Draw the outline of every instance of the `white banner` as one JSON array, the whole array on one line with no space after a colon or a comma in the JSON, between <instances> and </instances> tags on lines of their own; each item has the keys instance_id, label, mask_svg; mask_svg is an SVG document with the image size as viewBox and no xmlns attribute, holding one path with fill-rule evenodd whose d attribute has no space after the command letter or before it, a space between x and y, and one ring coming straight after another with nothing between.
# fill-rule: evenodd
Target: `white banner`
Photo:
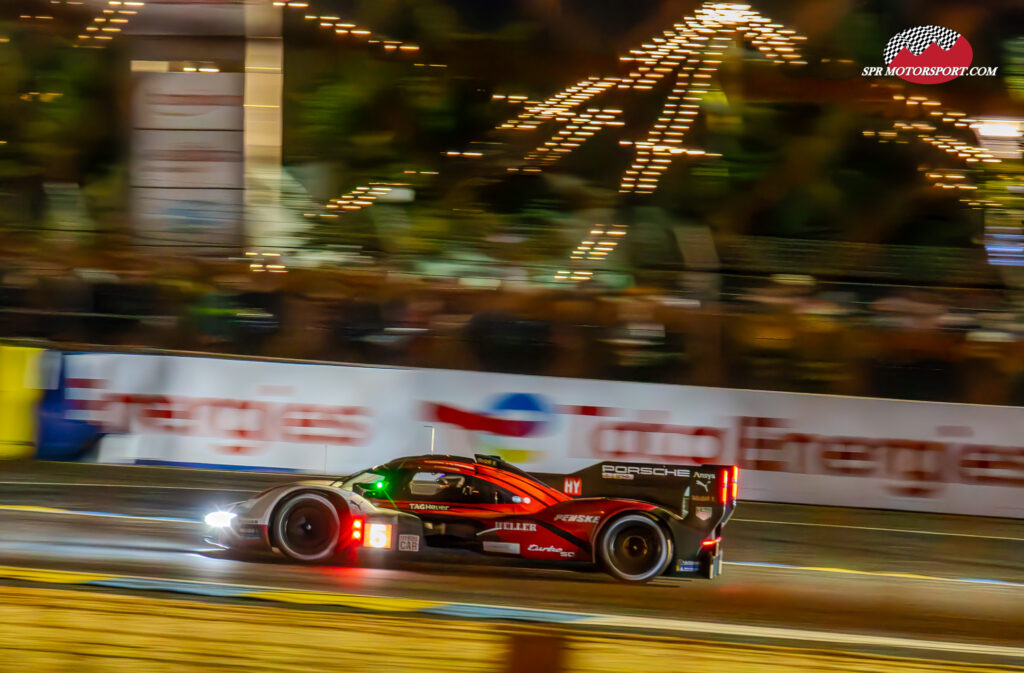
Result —
<instances>
[{"instance_id":1,"label":"white banner","mask_svg":"<svg viewBox=\"0 0 1024 673\"><path fill-rule=\"evenodd\" d=\"M136 225L141 241L147 244L170 246L184 241L216 245L239 237L240 224L239 219L243 204L243 190L135 188L133 192L136 212Z\"/></svg>"},{"instance_id":2,"label":"white banner","mask_svg":"<svg viewBox=\"0 0 1024 673\"><path fill-rule=\"evenodd\" d=\"M241 73L134 72L133 84L131 179L134 223L143 245L201 246L205 255L231 251L240 244L242 231L244 172L244 113L245 75ZM173 11L200 25L204 4L186 9L178 3ZM212 3L242 18L244 14L242 5Z\"/></svg>"},{"instance_id":3,"label":"white banner","mask_svg":"<svg viewBox=\"0 0 1024 673\"><path fill-rule=\"evenodd\" d=\"M468 455L490 452L535 472L571 472L601 460L683 463L739 463L742 499L1024 518L1024 412L1019 408L961 405L438 370L412 370L132 355L80 354L68 356L68 397L75 399L73 415L102 423L110 432L129 433L134 457L145 460L287 468L344 474L403 455L429 452L430 427L436 429L436 451Z\"/></svg>"},{"instance_id":4,"label":"white banner","mask_svg":"<svg viewBox=\"0 0 1024 673\"><path fill-rule=\"evenodd\" d=\"M133 120L136 129L161 130L243 130L244 74L238 73L145 72L135 74L133 98Z\"/></svg>"},{"instance_id":5,"label":"white banner","mask_svg":"<svg viewBox=\"0 0 1024 673\"><path fill-rule=\"evenodd\" d=\"M135 161L132 179L134 187L239 189L243 187L242 131L152 130L135 130L133 136L133 148Z\"/></svg>"},{"instance_id":6,"label":"white banner","mask_svg":"<svg viewBox=\"0 0 1024 673\"><path fill-rule=\"evenodd\" d=\"M130 438L132 460L210 465L249 466L345 473L410 451L408 425L415 412L411 397L401 394L409 373L401 370L253 362L239 360L109 354L79 354L67 356L65 383L69 400L69 417L96 422L106 432Z\"/></svg>"}]
</instances>

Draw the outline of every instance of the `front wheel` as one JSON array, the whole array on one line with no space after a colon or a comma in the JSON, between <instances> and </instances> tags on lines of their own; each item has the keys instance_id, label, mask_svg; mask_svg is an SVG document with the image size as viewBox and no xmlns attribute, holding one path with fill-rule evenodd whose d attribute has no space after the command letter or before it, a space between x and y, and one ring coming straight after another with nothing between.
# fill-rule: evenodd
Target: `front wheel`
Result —
<instances>
[{"instance_id":1,"label":"front wheel","mask_svg":"<svg viewBox=\"0 0 1024 673\"><path fill-rule=\"evenodd\" d=\"M285 500L275 514L273 528L278 548L287 556L298 561L310 563L324 561L334 556L339 542L341 525L338 511L332 502L325 496L317 493L300 493Z\"/></svg>"},{"instance_id":2,"label":"front wheel","mask_svg":"<svg viewBox=\"0 0 1024 673\"><path fill-rule=\"evenodd\" d=\"M606 571L619 580L630 582L647 582L664 573L672 558L672 545L671 541L658 521L648 515L636 513L623 515L609 522L600 532L597 542L597 557Z\"/></svg>"}]
</instances>

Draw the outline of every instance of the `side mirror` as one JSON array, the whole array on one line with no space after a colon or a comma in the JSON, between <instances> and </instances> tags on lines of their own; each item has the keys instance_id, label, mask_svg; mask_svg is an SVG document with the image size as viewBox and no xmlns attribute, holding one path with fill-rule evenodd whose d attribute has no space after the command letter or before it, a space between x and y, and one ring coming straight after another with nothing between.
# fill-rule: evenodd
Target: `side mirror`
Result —
<instances>
[{"instance_id":1,"label":"side mirror","mask_svg":"<svg viewBox=\"0 0 1024 673\"><path fill-rule=\"evenodd\" d=\"M366 497L371 497L386 496L386 489L387 483L383 480L376 481L353 485L352 489L354 493Z\"/></svg>"}]
</instances>

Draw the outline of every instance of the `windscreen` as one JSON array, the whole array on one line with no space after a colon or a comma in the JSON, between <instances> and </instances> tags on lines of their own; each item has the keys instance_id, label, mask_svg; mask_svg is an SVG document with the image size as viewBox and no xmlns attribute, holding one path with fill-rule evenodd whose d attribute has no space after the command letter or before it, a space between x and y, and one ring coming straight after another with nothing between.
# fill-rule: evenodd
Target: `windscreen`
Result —
<instances>
[{"instance_id":1,"label":"windscreen","mask_svg":"<svg viewBox=\"0 0 1024 673\"><path fill-rule=\"evenodd\" d=\"M346 490L352 490L355 485L376 483L377 481L383 482L386 478L383 472L370 470L362 472L334 483L333 486Z\"/></svg>"}]
</instances>

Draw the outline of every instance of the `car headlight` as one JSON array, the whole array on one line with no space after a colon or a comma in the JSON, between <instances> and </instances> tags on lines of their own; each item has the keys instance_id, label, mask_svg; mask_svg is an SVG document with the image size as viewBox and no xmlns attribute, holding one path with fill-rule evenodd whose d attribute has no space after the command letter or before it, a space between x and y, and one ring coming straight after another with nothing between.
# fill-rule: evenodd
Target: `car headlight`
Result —
<instances>
[{"instance_id":1,"label":"car headlight","mask_svg":"<svg viewBox=\"0 0 1024 673\"><path fill-rule=\"evenodd\" d=\"M214 528L224 528L230 526L231 522L237 516L234 512L216 511L206 515L204 520L207 525Z\"/></svg>"}]
</instances>

